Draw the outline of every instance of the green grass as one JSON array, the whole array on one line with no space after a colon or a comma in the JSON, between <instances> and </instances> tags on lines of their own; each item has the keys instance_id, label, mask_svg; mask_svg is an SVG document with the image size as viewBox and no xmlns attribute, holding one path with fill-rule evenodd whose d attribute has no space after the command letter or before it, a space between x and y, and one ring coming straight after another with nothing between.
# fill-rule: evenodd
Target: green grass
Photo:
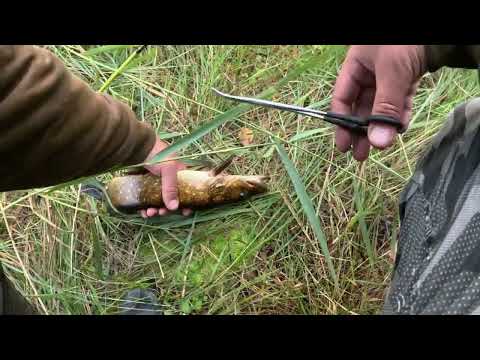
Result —
<instances>
[{"instance_id":1,"label":"green grass","mask_svg":"<svg viewBox=\"0 0 480 360\"><path fill-rule=\"evenodd\" d=\"M271 192L248 202L197 213L190 218L174 217L145 222L139 218L120 218L108 215L102 205L80 195L78 184L73 183L53 191L38 190L1 194L2 211L0 257L8 275L40 311L49 314L115 314L119 299L129 288L154 287L166 314L373 314L380 310L393 265L391 256L398 231L397 198L414 168L417 159L455 105L479 93L476 72L446 69L424 78L414 104L415 109L412 127L393 148L383 152L373 151L368 161L361 166L348 154L341 154L334 148L332 127L318 120L272 110L248 107L235 111L236 104L215 95L210 88L255 97L276 85L268 94L276 101L328 109L335 78L345 54L344 46L150 46L132 59L136 46L52 46L48 47L73 71L97 90L101 89L132 106L141 121L147 121L170 142L180 144L178 155L185 159L205 159L217 163L232 154L240 155L229 171L241 174L267 174L273 178ZM254 146L244 148L238 143L237 134L241 127L248 127L254 131ZM301 60L315 56L315 63L285 81L286 75L297 69ZM296 173L288 172L275 147L278 141ZM332 269L338 278L338 286L331 280ZM305 191L300 198L295 191L303 187ZM311 200L305 208L305 192ZM100 177L104 181L113 175L105 174Z\"/></svg>"}]
</instances>

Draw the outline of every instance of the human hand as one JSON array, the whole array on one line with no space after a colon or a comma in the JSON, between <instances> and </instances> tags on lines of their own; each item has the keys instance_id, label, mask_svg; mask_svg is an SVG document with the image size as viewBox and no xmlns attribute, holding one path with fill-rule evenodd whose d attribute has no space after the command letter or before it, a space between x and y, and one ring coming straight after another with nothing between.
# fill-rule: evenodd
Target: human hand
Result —
<instances>
[{"instance_id":1,"label":"human hand","mask_svg":"<svg viewBox=\"0 0 480 360\"><path fill-rule=\"evenodd\" d=\"M162 190L162 197L165 207L163 208L150 208L140 211L142 217L146 218L158 215L162 216L166 215L171 211L177 210L179 206L177 187L177 172L186 168L186 166L182 162L171 160L152 165L146 165L145 168L153 174L161 177ZM168 144L167 144L158 138L153 148L145 160L146 163L161 151L168 147ZM183 208L181 213L185 216L190 216L192 210ZM173 154L167 158L174 158Z\"/></svg>"},{"instance_id":2,"label":"human hand","mask_svg":"<svg viewBox=\"0 0 480 360\"><path fill-rule=\"evenodd\" d=\"M372 115L380 115L398 118L406 130L411 117L413 100L419 80L423 74L427 72L427 64L424 47L417 45L358 45L350 47L335 85L331 106L331 111L348 115L355 115L364 117ZM378 123L369 125L368 136L354 134L345 128L337 127L336 132L336 145L341 152L345 152L353 148L353 155L356 160L361 161L367 159L371 146L380 149L385 149L392 145L397 131L393 126Z\"/></svg>"}]
</instances>

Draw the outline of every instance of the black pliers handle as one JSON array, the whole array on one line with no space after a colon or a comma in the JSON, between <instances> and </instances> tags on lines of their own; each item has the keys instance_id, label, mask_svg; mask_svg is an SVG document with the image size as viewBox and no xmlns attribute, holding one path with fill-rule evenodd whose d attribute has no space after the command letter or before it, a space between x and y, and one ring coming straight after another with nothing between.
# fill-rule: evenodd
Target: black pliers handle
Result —
<instances>
[{"instance_id":1,"label":"black pliers handle","mask_svg":"<svg viewBox=\"0 0 480 360\"><path fill-rule=\"evenodd\" d=\"M365 118L356 116L348 115L344 115L336 113L331 112L327 112L324 116L324 120L331 123L361 134L366 134L368 130L368 126L372 123L379 123L395 127L398 133L401 134L405 131L404 127L398 119L391 117L380 115L372 115Z\"/></svg>"}]
</instances>

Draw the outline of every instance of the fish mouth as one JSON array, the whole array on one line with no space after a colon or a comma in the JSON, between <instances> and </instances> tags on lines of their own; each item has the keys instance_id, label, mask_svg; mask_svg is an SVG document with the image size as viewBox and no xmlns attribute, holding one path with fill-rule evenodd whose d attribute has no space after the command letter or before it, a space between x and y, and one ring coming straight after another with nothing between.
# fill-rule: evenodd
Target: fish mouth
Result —
<instances>
[{"instance_id":1,"label":"fish mouth","mask_svg":"<svg viewBox=\"0 0 480 360\"><path fill-rule=\"evenodd\" d=\"M249 184L251 188L259 192L266 192L268 189L268 181L270 181L270 177L268 176L258 175L260 176L254 176L250 177L246 180L247 184Z\"/></svg>"}]
</instances>

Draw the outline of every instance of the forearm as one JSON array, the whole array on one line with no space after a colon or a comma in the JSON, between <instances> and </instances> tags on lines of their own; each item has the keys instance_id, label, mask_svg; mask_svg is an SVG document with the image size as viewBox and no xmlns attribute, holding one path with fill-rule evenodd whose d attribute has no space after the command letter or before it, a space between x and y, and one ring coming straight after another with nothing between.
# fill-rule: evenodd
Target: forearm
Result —
<instances>
[{"instance_id":1,"label":"forearm","mask_svg":"<svg viewBox=\"0 0 480 360\"><path fill-rule=\"evenodd\" d=\"M46 50L31 46L0 46L0 152L3 156L3 163L0 180L0 191L47 186L107 170L117 165L131 165L143 162L155 143L155 134L146 124L138 121L133 113L126 105L91 90L84 82L72 75L54 55Z\"/></svg>"},{"instance_id":2,"label":"forearm","mask_svg":"<svg viewBox=\"0 0 480 360\"><path fill-rule=\"evenodd\" d=\"M425 49L428 71L433 72L444 66L455 68L477 69L480 64L480 45L461 46L459 45L426 45Z\"/></svg>"}]
</instances>

